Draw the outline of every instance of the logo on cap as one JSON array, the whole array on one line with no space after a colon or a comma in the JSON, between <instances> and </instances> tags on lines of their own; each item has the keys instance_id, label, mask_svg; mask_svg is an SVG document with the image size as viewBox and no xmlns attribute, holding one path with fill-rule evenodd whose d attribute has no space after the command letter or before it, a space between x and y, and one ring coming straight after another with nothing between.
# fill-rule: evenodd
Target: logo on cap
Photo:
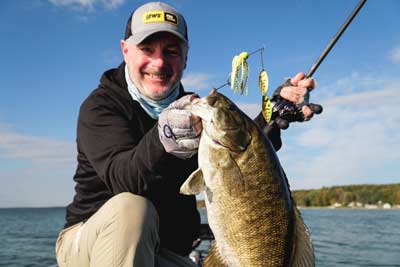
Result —
<instances>
[{"instance_id":1,"label":"logo on cap","mask_svg":"<svg viewBox=\"0 0 400 267\"><path fill-rule=\"evenodd\" d=\"M177 25L178 23L178 18L175 14L163 11L150 11L143 14L142 19L143 23L147 23L162 22L173 23L171 24Z\"/></svg>"}]
</instances>

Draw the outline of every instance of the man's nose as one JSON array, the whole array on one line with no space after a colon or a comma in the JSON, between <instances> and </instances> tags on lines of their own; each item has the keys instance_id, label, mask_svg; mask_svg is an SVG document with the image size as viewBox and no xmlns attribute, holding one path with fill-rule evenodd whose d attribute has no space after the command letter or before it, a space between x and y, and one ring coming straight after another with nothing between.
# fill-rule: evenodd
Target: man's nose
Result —
<instances>
[{"instance_id":1,"label":"man's nose","mask_svg":"<svg viewBox=\"0 0 400 267\"><path fill-rule=\"evenodd\" d=\"M165 56L162 51L155 51L152 56L152 64L154 67L161 68L164 66L165 62Z\"/></svg>"}]
</instances>

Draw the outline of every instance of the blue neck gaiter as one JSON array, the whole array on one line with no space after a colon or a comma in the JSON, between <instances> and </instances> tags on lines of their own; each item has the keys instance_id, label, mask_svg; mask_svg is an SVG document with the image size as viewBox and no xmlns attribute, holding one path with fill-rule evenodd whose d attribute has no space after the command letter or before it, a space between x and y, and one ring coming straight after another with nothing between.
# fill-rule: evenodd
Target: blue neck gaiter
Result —
<instances>
[{"instance_id":1,"label":"blue neck gaiter","mask_svg":"<svg viewBox=\"0 0 400 267\"><path fill-rule=\"evenodd\" d=\"M125 78L128 86L128 90L133 99L138 102L148 115L154 119L158 119L160 113L171 103L176 100L179 94L179 82L175 87L171 93L165 98L160 100L153 100L148 98L141 94L130 78L130 77L127 65L125 65Z\"/></svg>"}]
</instances>

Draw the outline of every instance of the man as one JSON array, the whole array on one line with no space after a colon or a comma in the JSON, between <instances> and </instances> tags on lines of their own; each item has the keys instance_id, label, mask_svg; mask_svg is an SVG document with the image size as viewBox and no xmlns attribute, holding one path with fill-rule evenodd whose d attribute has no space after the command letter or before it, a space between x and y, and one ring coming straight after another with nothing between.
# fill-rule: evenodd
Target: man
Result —
<instances>
[{"instance_id":1,"label":"man","mask_svg":"<svg viewBox=\"0 0 400 267\"><path fill-rule=\"evenodd\" d=\"M57 240L56 249L58 266L194 266L188 257L194 240L198 237L200 219L196 207L195 197L178 194L180 185L197 167L197 150L201 128L200 120L183 110L184 106L197 97L185 92L180 82L186 63L188 48L188 40L185 20L181 14L168 5L159 2L145 4L134 11L127 23L125 38L120 42L124 61L118 68L106 71L101 78L99 87L91 93L81 106L77 131L78 166L74 176L76 193L72 203L67 208L66 223ZM311 79L302 80L304 74L298 74L292 81L293 86L284 87L280 92L280 96L297 103L302 102L307 89L315 86ZM280 147L280 129L274 129L268 134L276 149ZM312 111L304 106L305 117L312 115ZM259 115L259 124L265 124Z\"/></svg>"}]
</instances>

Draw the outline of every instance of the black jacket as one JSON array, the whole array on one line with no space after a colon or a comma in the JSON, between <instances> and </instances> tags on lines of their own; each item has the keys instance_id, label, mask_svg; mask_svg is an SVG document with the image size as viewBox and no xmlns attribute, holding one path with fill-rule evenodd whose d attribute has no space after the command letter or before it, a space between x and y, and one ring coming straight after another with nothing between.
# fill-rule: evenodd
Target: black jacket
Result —
<instances>
[{"instance_id":1,"label":"black jacket","mask_svg":"<svg viewBox=\"0 0 400 267\"><path fill-rule=\"evenodd\" d=\"M197 156L184 160L179 159L165 152L158 135L157 120L152 119L141 107L139 103L133 100L127 89L124 69L126 64L121 64L118 68L106 71L101 78L99 87L91 93L81 106L78 121L77 133L78 165L74 178L76 184L75 189L76 193L72 202L67 208L66 227L88 219L92 215L109 199L120 192L129 192L146 197L153 203L159 215L160 223L160 234L161 246L169 249L181 255L186 255L190 253L192 243L198 236L200 221L199 214L197 210L195 197L179 194L179 188L182 183L197 167ZM273 143L280 147L280 131L271 134ZM256 121L262 125L263 120L259 117ZM180 96L186 94L181 86Z\"/></svg>"}]
</instances>

